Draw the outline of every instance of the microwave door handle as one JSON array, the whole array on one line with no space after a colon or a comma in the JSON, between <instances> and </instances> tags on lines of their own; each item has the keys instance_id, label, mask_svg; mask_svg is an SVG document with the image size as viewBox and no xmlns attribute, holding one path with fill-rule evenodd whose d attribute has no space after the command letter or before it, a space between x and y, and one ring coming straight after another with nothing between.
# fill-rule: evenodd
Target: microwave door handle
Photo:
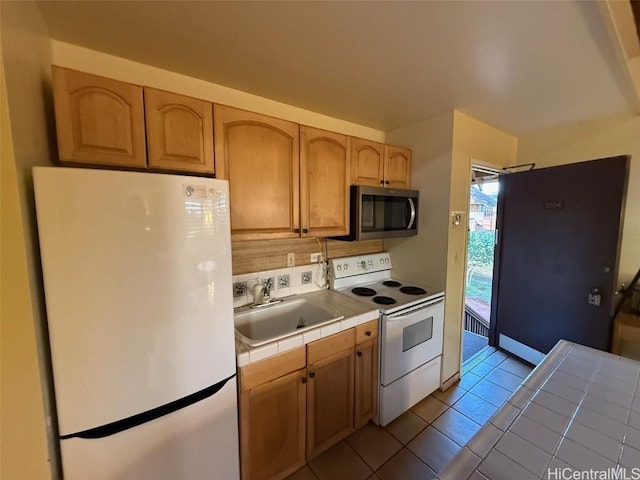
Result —
<instances>
[{"instance_id":1,"label":"microwave door handle","mask_svg":"<svg viewBox=\"0 0 640 480\"><path fill-rule=\"evenodd\" d=\"M414 198L408 198L408 200L410 207L411 211L410 216L410 220L406 230L408 230L412 229L414 222L415 224L416 210L415 205L413 199Z\"/></svg>"}]
</instances>

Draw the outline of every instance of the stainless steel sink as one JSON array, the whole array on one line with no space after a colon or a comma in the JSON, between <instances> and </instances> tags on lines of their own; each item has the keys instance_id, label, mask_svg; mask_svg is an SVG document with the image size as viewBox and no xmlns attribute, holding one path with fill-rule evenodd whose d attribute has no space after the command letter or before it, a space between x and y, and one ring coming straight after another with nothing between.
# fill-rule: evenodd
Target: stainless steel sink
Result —
<instances>
[{"instance_id":1,"label":"stainless steel sink","mask_svg":"<svg viewBox=\"0 0 640 480\"><path fill-rule=\"evenodd\" d=\"M290 336L342 319L343 315L329 307L314 302L305 298L296 297L289 299L285 299L281 302L255 309L246 306L235 312L234 318L236 331L242 342L253 347L261 345Z\"/></svg>"}]
</instances>

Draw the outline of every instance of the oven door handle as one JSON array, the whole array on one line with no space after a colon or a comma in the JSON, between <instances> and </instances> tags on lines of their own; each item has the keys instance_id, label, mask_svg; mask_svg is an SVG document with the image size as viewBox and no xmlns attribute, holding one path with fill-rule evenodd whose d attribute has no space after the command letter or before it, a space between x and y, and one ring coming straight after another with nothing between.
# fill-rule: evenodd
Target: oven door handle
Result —
<instances>
[{"instance_id":1,"label":"oven door handle","mask_svg":"<svg viewBox=\"0 0 640 480\"><path fill-rule=\"evenodd\" d=\"M399 314L393 314L386 317L386 322L395 322L404 321L408 317L412 316L417 313L421 312L430 308L439 303L444 302L444 297L441 297L430 302L424 305L421 305L413 309L403 313Z\"/></svg>"},{"instance_id":2,"label":"oven door handle","mask_svg":"<svg viewBox=\"0 0 640 480\"><path fill-rule=\"evenodd\" d=\"M408 198L409 205L411 210L410 215L410 220L406 230L411 230L413 226L415 221L416 214L416 210L413 198Z\"/></svg>"}]
</instances>

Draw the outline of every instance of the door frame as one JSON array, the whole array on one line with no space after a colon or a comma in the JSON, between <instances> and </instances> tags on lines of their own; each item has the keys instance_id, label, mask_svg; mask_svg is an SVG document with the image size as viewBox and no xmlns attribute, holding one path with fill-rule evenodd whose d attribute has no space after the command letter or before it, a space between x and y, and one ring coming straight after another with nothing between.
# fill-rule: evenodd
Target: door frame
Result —
<instances>
[{"instance_id":1,"label":"door frame","mask_svg":"<svg viewBox=\"0 0 640 480\"><path fill-rule=\"evenodd\" d=\"M495 171L496 174L501 175L505 173L502 165L484 161L469 157L469 167L466 194L466 208L465 215L466 221L464 251L464 263L462 300L462 314L460 320L461 324L460 347L460 365L463 366L463 349L464 327L464 313L467 284L467 262L469 235L468 218L470 207L471 196L470 192L473 168L477 168L485 170ZM491 312L493 312L494 305L493 304L494 293L493 289L496 283L495 257L497 250L497 245L494 245L494 280L492 283L492 291ZM494 345L491 341L491 329L493 313L491 313L490 326L488 341L488 345ZM499 217L496 217L496 231L499 224ZM498 206L500 203L501 194L498 194Z\"/></svg>"}]
</instances>

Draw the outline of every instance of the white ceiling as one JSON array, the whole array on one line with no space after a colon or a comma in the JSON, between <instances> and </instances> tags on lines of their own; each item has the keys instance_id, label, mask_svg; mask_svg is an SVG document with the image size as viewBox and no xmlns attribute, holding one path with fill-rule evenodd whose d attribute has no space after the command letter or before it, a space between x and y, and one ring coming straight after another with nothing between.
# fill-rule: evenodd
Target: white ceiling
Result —
<instances>
[{"instance_id":1,"label":"white ceiling","mask_svg":"<svg viewBox=\"0 0 640 480\"><path fill-rule=\"evenodd\" d=\"M45 1L38 3L53 38L217 83L339 118L387 131L455 109L516 135L602 116L632 112L633 92L623 72L595 2L573 1L449 2L303 2L77 1L63 2Z\"/></svg>"}]
</instances>

